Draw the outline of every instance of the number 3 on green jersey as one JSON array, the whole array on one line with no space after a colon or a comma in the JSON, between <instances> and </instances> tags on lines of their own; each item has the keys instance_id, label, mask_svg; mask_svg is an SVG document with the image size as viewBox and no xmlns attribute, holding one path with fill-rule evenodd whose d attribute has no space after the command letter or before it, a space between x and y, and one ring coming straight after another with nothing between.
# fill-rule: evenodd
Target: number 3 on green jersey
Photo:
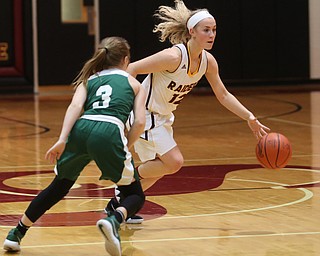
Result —
<instances>
[{"instance_id":1,"label":"number 3 on green jersey","mask_svg":"<svg viewBox=\"0 0 320 256\"><path fill-rule=\"evenodd\" d=\"M111 98L110 97L112 93L112 87L109 85L102 85L104 86L100 86L98 90L96 92L96 96L101 96L101 100L94 102L92 106L93 106L94 110L96 108L106 108L110 105L109 104Z\"/></svg>"}]
</instances>

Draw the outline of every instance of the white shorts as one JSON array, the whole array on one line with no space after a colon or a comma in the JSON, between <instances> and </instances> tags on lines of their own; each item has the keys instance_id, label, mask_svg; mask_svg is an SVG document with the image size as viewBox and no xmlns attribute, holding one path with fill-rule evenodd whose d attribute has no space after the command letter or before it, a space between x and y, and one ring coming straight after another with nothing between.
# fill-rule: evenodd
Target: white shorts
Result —
<instances>
[{"instance_id":1,"label":"white shorts","mask_svg":"<svg viewBox=\"0 0 320 256\"><path fill-rule=\"evenodd\" d=\"M168 118L165 123L152 129L147 131L135 142L134 147L135 151L138 155L141 161L144 162L155 159L157 155L161 156L169 151L177 145L173 137L173 131L172 124L174 119L172 116L169 120Z\"/></svg>"}]
</instances>

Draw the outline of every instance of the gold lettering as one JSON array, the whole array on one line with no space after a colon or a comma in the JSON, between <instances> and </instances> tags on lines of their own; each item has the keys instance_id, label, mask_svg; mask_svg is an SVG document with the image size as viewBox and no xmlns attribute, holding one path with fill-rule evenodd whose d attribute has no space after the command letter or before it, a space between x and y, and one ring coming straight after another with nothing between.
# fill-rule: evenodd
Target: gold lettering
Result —
<instances>
[{"instance_id":1,"label":"gold lettering","mask_svg":"<svg viewBox=\"0 0 320 256\"><path fill-rule=\"evenodd\" d=\"M0 42L0 61L7 61L9 59L8 48L8 43L4 42Z\"/></svg>"}]
</instances>

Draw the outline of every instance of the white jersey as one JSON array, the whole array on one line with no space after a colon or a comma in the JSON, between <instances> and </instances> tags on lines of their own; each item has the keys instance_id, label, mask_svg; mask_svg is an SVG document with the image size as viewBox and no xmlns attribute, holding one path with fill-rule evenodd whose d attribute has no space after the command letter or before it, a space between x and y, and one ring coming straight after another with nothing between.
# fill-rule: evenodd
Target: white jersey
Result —
<instances>
[{"instance_id":1,"label":"white jersey","mask_svg":"<svg viewBox=\"0 0 320 256\"><path fill-rule=\"evenodd\" d=\"M177 69L173 72L163 71L150 74L146 77L142 84L147 92L147 96L146 107L149 112L166 116L171 114L177 107L185 96L196 86L198 82L206 72L207 68L207 58L205 50L202 51L201 58L197 71L191 75L190 68L190 60L188 50L184 44L178 44L173 47L178 47L181 51L181 62Z\"/></svg>"},{"instance_id":2,"label":"white jersey","mask_svg":"<svg viewBox=\"0 0 320 256\"><path fill-rule=\"evenodd\" d=\"M198 82L207 71L207 58L205 50L202 51L199 65L196 72L191 75L190 68L190 60L188 50L184 44L178 44L173 47L178 47L181 52L181 61L177 69L173 72L163 71L150 74L145 79L142 84L147 92L146 111L146 121L145 130L138 141L134 145L135 150L142 162L145 162L156 158L157 155L162 156L177 145L173 137L173 132L172 125L174 121L174 117L173 112L177 107L185 96L196 86Z\"/></svg>"},{"instance_id":3,"label":"white jersey","mask_svg":"<svg viewBox=\"0 0 320 256\"><path fill-rule=\"evenodd\" d=\"M147 76L142 83L143 86L147 93L146 108L146 117L145 132L141 137L148 141L148 136L147 132L157 127L165 125L166 126L171 126L174 121L174 117L173 112L181 102L186 95L196 86L198 82L207 71L208 62L205 49L202 52L200 61L196 72L191 75L190 68L190 60L187 48L184 44L173 45L181 50L181 61L177 69L173 72L164 71L152 73ZM127 125L130 127L133 121L133 115L131 115Z\"/></svg>"}]
</instances>

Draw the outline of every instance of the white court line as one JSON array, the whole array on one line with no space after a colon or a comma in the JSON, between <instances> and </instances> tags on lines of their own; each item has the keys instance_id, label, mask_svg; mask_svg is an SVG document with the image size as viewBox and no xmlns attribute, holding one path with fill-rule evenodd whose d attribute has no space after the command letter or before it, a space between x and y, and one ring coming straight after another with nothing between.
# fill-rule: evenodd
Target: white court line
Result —
<instances>
[{"instance_id":1,"label":"white court line","mask_svg":"<svg viewBox=\"0 0 320 256\"><path fill-rule=\"evenodd\" d=\"M307 201L313 197L313 193L309 190L302 188L295 188L305 193L304 197L294 201L282 204L272 206L256 208L249 209L224 212L215 213L207 214L201 214L186 216L175 216L161 217L156 220L159 220L176 219L200 217L208 217L221 215L234 214L252 212L267 210L278 208L286 206L289 206ZM289 186L288 184L284 184L275 182L265 181L253 180L239 179L232 178L226 180L231 180L247 182L262 183L268 184L277 185L274 189L279 189L279 186L284 189L286 189L285 186Z\"/></svg>"},{"instance_id":2,"label":"white court line","mask_svg":"<svg viewBox=\"0 0 320 256\"><path fill-rule=\"evenodd\" d=\"M320 170L314 169L309 169L295 168L289 168L287 167L284 169L289 170L295 170L299 171L312 172L320 173Z\"/></svg>"},{"instance_id":3,"label":"white court line","mask_svg":"<svg viewBox=\"0 0 320 256\"><path fill-rule=\"evenodd\" d=\"M303 185L312 184L310 183L288 185L290 184L277 184L279 183L261 181L247 180L241 180L243 181L256 182L272 184L276 184L278 186L276 187L272 187L275 189L279 189L279 187L283 188L283 186L292 186ZM37 195L38 194L31 194L15 192L0 190L0 194L14 195L27 196L33 197ZM105 200L105 198L97 197L91 197L71 196L67 196L64 198L69 199L84 199L101 200ZM285 168L283 169L302 171L312 172L316 172L320 173L320 170L310 169L290 168ZM107 187L103 187L97 190L102 190L112 188L115 186L113 185ZM95 176L85 176L88 177L97 177ZM235 179L226 179L229 180L237 180ZM301 190L303 189L301 188L296 188ZM169 218L174 218L172 217L166 217ZM184 217L188 217L190 216L186 216ZM43 175L42 178L44 178ZM316 183L318 182L313 182Z\"/></svg>"},{"instance_id":4,"label":"white court line","mask_svg":"<svg viewBox=\"0 0 320 256\"><path fill-rule=\"evenodd\" d=\"M104 200L107 198L102 198L98 196L99 197L93 197L77 196L65 196L64 199L82 199L99 200ZM38 195L36 194L30 194L14 192L2 190L0 190L0 194L14 195L23 196L27 196L34 197ZM6 202L1 202L4 203Z\"/></svg>"},{"instance_id":5,"label":"white court line","mask_svg":"<svg viewBox=\"0 0 320 256\"><path fill-rule=\"evenodd\" d=\"M200 161L204 162L209 161L219 161L236 160L256 160L256 157L254 156L250 157L230 157L216 158L198 159L192 159L184 160L184 162L196 162ZM296 158L313 157L320 157L320 154L303 154L299 155L295 154L291 156L293 157L291 158ZM239 165L241 165L240 163ZM262 166L261 168L263 168Z\"/></svg>"},{"instance_id":6,"label":"white court line","mask_svg":"<svg viewBox=\"0 0 320 256\"><path fill-rule=\"evenodd\" d=\"M256 157L254 156L250 156L248 157L226 157L216 158L196 159L185 159L184 162L196 162L200 161L204 162L211 161L219 161L238 160L256 160ZM9 169L7 170L14 169L35 168L51 168L53 173L53 168L55 168L51 165L29 165L27 166L0 166L0 170L3 169ZM295 158L314 157L320 157L320 154L295 154L291 156L293 157L291 158ZM86 166L96 166L95 163L91 163ZM135 163L140 164L141 164L141 161L135 161ZM187 167L189 166L185 166L183 167ZM34 175L36 174L31 174Z\"/></svg>"},{"instance_id":7,"label":"white court line","mask_svg":"<svg viewBox=\"0 0 320 256\"><path fill-rule=\"evenodd\" d=\"M320 125L312 124L308 123L304 123L300 122L292 121L276 118L266 118L266 119L279 122L290 124L302 126L311 127L320 128Z\"/></svg>"},{"instance_id":8,"label":"white court line","mask_svg":"<svg viewBox=\"0 0 320 256\"><path fill-rule=\"evenodd\" d=\"M12 169L27 168L48 168L52 169L53 172L54 166L55 165L51 165L47 164L49 165L33 165L17 166L0 166L0 169ZM91 166L96 164L92 162L87 165L87 166Z\"/></svg>"},{"instance_id":9,"label":"white court line","mask_svg":"<svg viewBox=\"0 0 320 256\"><path fill-rule=\"evenodd\" d=\"M243 235L221 236L196 237L189 237L173 238L155 239L133 240L122 240L121 243L143 243L164 242L175 242L180 241L201 240L224 239L237 239L246 238L269 237L276 237L281 236L279 237L294 236L316 235L320 235L320 231L315 231L313 232L295 232L268 234L263 234ZM61 247L68 247L92 245L101 245L105 243L103 242L96 242L92 243L80 243L68 244L46 245L39 245L27 246L23 246L24 249L31 248L38 248Z\"/></svg>"},{"instance_id":10,"label":"white court line","mask_svg":"<svg viewBox=\"0 0 320 256\"><path fill-rule=\"evenodd\" d=\"M224 239L235 239L248 238L267 237L286 236L309 235L318 235L320 234L319 230L314 232L299 232L287 233L265 234L239 235L227 236L220 236L198 237L170 238L160 239L134 240L122 241L122 243L138 243L163 242L168 241L166 242L174 241L172 242L181 241L195 240ZM185 218L198 217L202 217L228 214L258 211L277 208L281 207L295 204L300 203L312 198L313 194L312 192L306 189L302 188L296 188L299 190L303 191L305 195L304 197L298 200L283 204L267 207L236 211L225 212L219 213L209 214L195 215L189 216L163 217L156 220L164 219ZM103 241L98 243L80 243L70 244L48 245L22 246L26 249L29 248L38 248L61 247L69 247L91 245L100 245L105 243ZM284 184L275 182L254 180L238 179L232 178L234 179L226 179L229 180L233 180L247 182L264 183L276 185L275 188L286 186L290 186L288 184ZM294 169L292 170L320 172L319 170Z\"/></svg>"},{"instance_id":11,"label":"white court line","mask_svg":"<svg viewBox=\"0 0 320 256\"><path fill-rule=\"evenodd\" d=\"M178 241L197 240L220 239L226 239L245 238L268 237L283 236L307 235L320 235L320 231L315 231L313 232L300 232L284 233L266 234L262 234L242 235L220 236L199 237L193 237L175 238L169 239L171 238L162 239L158 239L140 240L122 241L125 242L141 243L148 242L154 242L173 241Z\"/></svg>"},{"instance_id":12,"label":"white court line","mask_svg":"<svg viewBox=\"0 0 320 256\"><path fill-rule=\"evenodd\" d=\"M26 165L24 166L0 166L0 169L15 169L30 168L45 168L43 167L48 168L46 167L50 168L48 167L52 168L53 171L53 166L51 165Z\"/></svg>"}]
</instances>

